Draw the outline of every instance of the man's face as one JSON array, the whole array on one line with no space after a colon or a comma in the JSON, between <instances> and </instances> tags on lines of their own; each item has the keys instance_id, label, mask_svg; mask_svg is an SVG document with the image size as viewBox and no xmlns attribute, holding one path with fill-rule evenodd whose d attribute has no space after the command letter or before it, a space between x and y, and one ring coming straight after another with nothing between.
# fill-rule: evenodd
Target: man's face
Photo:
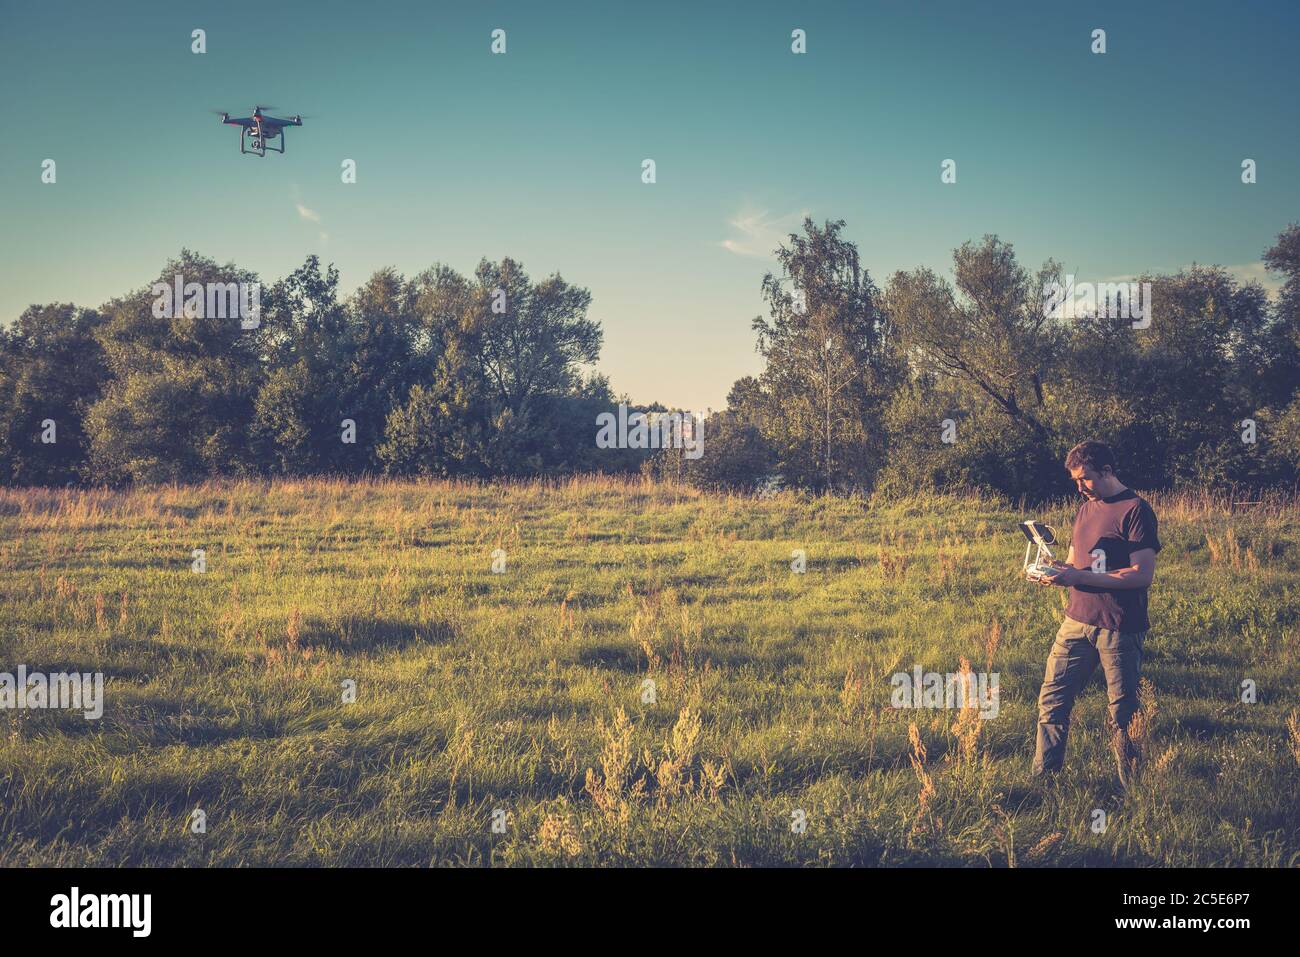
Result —
<instances>
[{"instance_id":1,"label":"man's face","mask_svg":"<svg viewBox=\"0 0 1300 957\"><path fill-rule=\"evenodd\" d=\"M1108 466L1100 473L1088 465L1082 465L1069 470L1070 474L1080 494L1087 499L1092 500L1103 497L1099 487L1105 485L1110 474Z\"/></svg>"}]
</instances>

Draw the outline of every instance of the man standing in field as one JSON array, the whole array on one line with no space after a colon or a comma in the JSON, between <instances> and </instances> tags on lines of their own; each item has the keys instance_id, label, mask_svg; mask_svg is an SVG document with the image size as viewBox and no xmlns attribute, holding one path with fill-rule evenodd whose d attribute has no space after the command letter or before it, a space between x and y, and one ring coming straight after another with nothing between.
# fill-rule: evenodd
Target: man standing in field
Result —
<instances>
[{"instance_id":1,"label":"man standing in field","mask_svg":"<svg viewBox=\"0 0 1300 957\"><path fill-rule=\"evenodd\" d=\"M1052 563L1062 570L1042 584L1070 587L1065 619L1052 645L1040 694L1036 752L1033 764L1034 774L1054 773L1062 768L1072 706L1077 695L1100 662L1108 688L1111 741L1121 782L1126 788L1136 770L1137 752L1126 731L1136 708L1142 646L1149 627L1147 599L1161 545L1157 533L1157 519L1150 505L1116 478L1114 455L1109 447L1097 441L1083 441L1070 450L1064 463L1084 500L1077 511L1067 561Z\"/></svg>"}]
</instances>

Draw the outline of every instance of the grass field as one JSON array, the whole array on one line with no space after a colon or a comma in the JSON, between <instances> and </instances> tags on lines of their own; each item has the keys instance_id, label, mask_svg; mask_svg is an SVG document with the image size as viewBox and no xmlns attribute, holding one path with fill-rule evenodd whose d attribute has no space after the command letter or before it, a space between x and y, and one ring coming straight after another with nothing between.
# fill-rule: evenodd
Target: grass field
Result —
<instances>
[{"instance_id":1,"label":"grass field","mask_svg":"<svg viewBox=\"0 0 1300 957\"><path fill-rule=\"evenodd\" d=\"M1104 731L1105 693L1098 673L1077 704L1065 772L1053 788L1030 779L1037 692L1065 593L1021 581L1020 510L989 497L921 497L899 502L780 495L756 500L633 481L583 479L557 484L233 482L127 491L0 490L0 670L103 672L106 704L98 722L71 711L0 710L0 865L633 865L1296 865L1300 860L1300 732L1293 715L1300 685L1300 505L1277 500L1234 515L1210 501L1153 497L1163 539L1144 663L1143 776L1126 795L1119 787ZM1000 712L988 721L959 710L890 708L891 673L959 670L961 659L1000 676ZM1071 503L1037 514L1068 536ZM806 574L791 571L793 550L806 552ZM192 571L193 549L205 550L205 572ZM1256 703L1241 701L1245 679L1256 685Z\"/></svg>"}]
</instances>

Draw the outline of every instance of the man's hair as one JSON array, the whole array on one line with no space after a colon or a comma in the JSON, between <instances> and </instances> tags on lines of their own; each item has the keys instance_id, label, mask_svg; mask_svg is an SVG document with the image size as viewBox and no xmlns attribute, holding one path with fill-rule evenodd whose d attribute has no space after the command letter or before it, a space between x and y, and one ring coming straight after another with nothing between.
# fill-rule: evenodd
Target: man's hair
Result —
<instances>
[{"instance_id":1,"label":"man's hair","mask_svg":"<svg viewBox=\"0 0 1300 957\"><path fill-rule=\"evenodd\" d=\"M1068 452L1065 462L1065 467L1071 470L1080 466L1089 467L1099 473L1108 465L1113 474L1116 470L1116 463L1114 455L1110 447L1101 442L1093 440L1086 440L1077 444Z\"/></svg>"}]
</instances>

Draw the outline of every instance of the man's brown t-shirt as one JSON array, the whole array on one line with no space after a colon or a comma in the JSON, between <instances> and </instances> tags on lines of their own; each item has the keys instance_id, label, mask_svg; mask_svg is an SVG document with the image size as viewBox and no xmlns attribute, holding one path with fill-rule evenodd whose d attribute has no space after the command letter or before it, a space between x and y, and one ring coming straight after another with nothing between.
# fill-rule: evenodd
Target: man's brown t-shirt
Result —
<instances>
[{"instance_id":1,"label":"man's brown t-shirt","mask_svg":"<svg viewBox=\"0 0 1300 957\"><path fill-rule=\"evenodd\" d=\"M1111 572L1131 566L1131 553L1149 548L1157 553L1162 547L1158 539L1156 515L1150 505L1129 488L1109 497L1087 501L1081 505L1075 517L1071 543L1074 567L1090 571L1100 555L1104 553L1104 569L1098 564L1098 571ZM1108 629L1129 632L1146 632L1150 626L1147 613L1148 589L1108 589L1084 584L1071 587L1065 615L1079 622Z\"/></svg>"}]
</instances>

